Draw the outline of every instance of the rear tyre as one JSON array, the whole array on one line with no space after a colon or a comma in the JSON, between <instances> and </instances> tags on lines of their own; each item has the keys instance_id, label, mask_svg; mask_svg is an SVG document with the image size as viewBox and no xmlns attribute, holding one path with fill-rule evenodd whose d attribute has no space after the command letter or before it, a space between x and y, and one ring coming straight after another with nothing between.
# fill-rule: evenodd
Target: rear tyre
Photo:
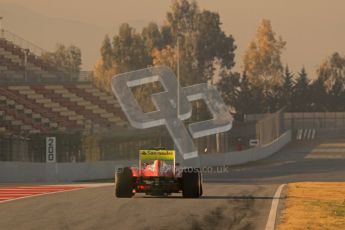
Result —
<instances>
[{"instance_id":1,"label":"rear tyre","mask_svg":"<svg viewBox=\"0 0 345 230\"><path fill-rule=\"evenodd\" d=\"M115 179L115 196L121 198L129 198L133 196L133 175L131 169L127 167L126 167L116 172Z\"/></svg>"},{"instance_id":2,"label":"rear tyre","mask_svg":"<svg viewBox=\"0 0 345 230\"><path fill-rule=\"evenodd\" d=\"M187 169L183 171L182 176L182 194L184 198L197 198L201 196L202 192L201 179L201 175L200 170L196 169Z\"/></svg>"}]
</instances>

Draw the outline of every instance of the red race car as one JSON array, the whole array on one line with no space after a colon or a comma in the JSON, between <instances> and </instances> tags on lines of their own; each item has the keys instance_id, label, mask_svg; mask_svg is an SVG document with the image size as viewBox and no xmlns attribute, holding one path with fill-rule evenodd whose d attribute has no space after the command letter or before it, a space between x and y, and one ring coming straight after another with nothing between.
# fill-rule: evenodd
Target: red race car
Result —
<instances>
[{"instance_id":1,"label":"red race car","mask_svg":"<svg viewBox=\"0 0 345 230\"><path fill-rule=\"evenodd\" d=\"M172 193L177 193L182 192L183 197L190 198L199 198L202 194L202 178L200 169L196 168L182 168L177 165L175 161L175 150L153 149L149 150L139 150L139 167L126 167L117 170L115 177L115 197L126 198L132 197L136 193L144 193L148 195L165 196L169 195Z\"/></svg>"}]
</instances>

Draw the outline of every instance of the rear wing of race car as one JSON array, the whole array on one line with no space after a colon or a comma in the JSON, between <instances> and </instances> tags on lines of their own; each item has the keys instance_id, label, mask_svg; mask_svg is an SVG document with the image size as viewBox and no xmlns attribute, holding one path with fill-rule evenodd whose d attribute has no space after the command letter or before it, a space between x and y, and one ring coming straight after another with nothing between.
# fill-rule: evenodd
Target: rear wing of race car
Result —
<instances>
[{"instance_id":1,"label":"rear wing of race car","mask_svg":"<svg viewBox=\"0 0 345 230\"><path fill-rule=\"evenodd\" d=\"M142 161L153 160L169 161L173 161L173 174L175 175L176 168L175 167L176 162L175 161L175 150L164 150L158 149L160 150L139 150L139 170L141 173Z\"/></svg>"}]
</instances>

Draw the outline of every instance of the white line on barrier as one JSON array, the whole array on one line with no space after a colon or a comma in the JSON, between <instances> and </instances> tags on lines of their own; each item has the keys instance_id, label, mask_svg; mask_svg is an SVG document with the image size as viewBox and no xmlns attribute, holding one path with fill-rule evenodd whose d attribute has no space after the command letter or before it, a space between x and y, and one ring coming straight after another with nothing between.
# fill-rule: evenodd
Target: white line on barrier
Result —
<instances>
[{"instance_id":1,"label":"white line on barrier","mask_svg":"<svg viewBox=\"0 0 345 230\"><path fill-rule=\"evenodd\" d=\"M307 137L308 135L307 139L310 140L311 138L311 134L312 130L310 129L308 129L308 133Z\"/></svg>"},{"instance_id":2,"label":"white line on barrier","mask_svg":"<svg viewBox=\"0 0 345 230\"><path fill-rule=\"evenodd\" d=\"M312 141L315 137L316 131L317 130L313 129L312 136Z\"/></svg>"},{"instance_id":3,"label":"white line on barrier","mask_svg":"<svg viewBox=\"0 0 345 230\"><path fill-rule=\"evenodd\" d=\"M274 230L275 228L276 218L277 212L280 196L281 193L283 188L286 184L283 184L279 186L275 193L273 198L271 207L270 211L266 225L266 226L265 230Z\"/></svg>"},{"instance_id":4,"label":"white line on barrier","mask_svg":"<svg viewBox=\"0 0 345 230\"><path fill-rule=\"evenodd\" d=\"M309 129L304 129L304 132L303 139L306 139L307 138L308 130Z\"/></svg>"}]
</instances>

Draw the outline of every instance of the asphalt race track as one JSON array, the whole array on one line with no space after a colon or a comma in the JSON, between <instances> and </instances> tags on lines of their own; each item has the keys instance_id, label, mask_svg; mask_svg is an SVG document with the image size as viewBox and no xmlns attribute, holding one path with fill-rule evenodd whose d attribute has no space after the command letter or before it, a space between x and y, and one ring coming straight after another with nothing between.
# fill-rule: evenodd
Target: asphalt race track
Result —
<instances>
[{"instance_id":1,"label":"asphalt race track","mask_svg":"<svg viewBox=\"0 0 345 230\"><path fill-rule=\"evenodd\" d=\"M227 173L205 175L204 196L200 199L183 199L179 193L166 198L161 198L139 195L131 199L118 199L114 197L114 186L93 187L11 201L0 204L0 229L265 229L267 220L273 199L279 199L273 196L280 184L297 181L345 181L345 159L340 153L342 148L336 143L345 143L344 139L331 142L334 147L330 148L327 144L319 142L308 144L299 144L293 143L271 157L262 161L242 166L234 167ZM321 154L323 146L327 146L325 153ZM283 202L283 194L279 200ZM329 149L335 148L334 153Z\"/></svg>"}]
</instances>

